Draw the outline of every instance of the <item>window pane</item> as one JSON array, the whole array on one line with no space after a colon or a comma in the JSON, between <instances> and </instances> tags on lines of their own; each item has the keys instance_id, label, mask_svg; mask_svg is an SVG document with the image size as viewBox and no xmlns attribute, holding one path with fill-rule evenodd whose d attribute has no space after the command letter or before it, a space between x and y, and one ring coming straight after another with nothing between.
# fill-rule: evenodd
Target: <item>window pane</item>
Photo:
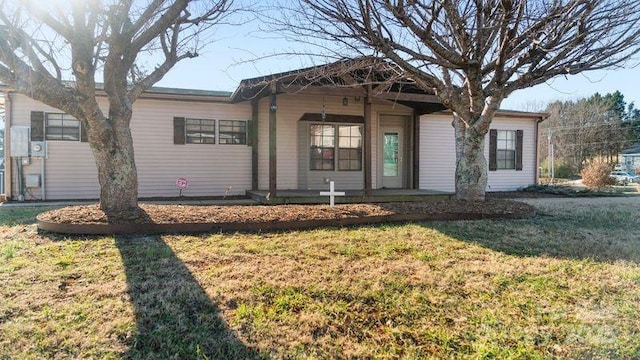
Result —
<instances>
[{"instance_id":1,"label":"window pane","mask_svg":"<svg viewBox=\"0 0 640 360\"><path fill-rule=\"evenodd\" d=\"M338 141L339 145L337 145L341 148L346 148L350 147L350 137L348 137L340 136Z\"/></svg>"},{"instance_id":2,"label":"window pane","mask_svg":"<svg viewBox=\"0 0 640 360\"><path fill-rule=\"evenodd\" d=\"M328 159L333 160L334 156L334 149L332 148L323 148L322 151L322 158L325 159L330 160Z\"/></svg>"},{"instance_id":3,"label":"window pane","mask_svg":"<svg viewBox=\"0 0 640 360\"><path fill-rule=\"evenodd\" d=\"M46 113L45 116L46 121L45 124L45 135L46 140L80 141L80 121L67 114L55 113Z\"/></svg>"},{"instance_id":4,"label":"window pane","mask_svg":"<svg viewBox=\"0 0 640 360\"><path fill-rule=\"evenodd\" d=\"M511 150L498 150L496 154L497 161L497 165L498 169L515 169L515 151Z\"/></svg>"},{"instance_id":5,"label":"window pane","mask_svg":"<svg viewBox=\"0 0 640 360\"><path fill-rule=\"evenodd\" d=\"M362 170L362 163L361 159L362 155L362 126L358 125L351 125L347 126L338 126L339 142L338 140L339 148L339 170L352 171L358 171Z\"/></svg>"},{"instance_id":6,"label":"window pane","mask_svg":"<svg viewBox=\"0 0 640 360\"><path fill-rule=\"evenodd\" d=\"M334 170L335 165L335 129L334 125L326 125L312 124L310 127L310 170Z\"/></svg>"},{"instance_id":7,"label":"window pane","mask_svg":"<svg viewBox=\"0 0 640 360\"><path fill-rule=\"evenodd\" d=\"M219 120L220 131L219 129L220 144L246 144L246 121L242 120Z\"/></svg>"},{"instance_id":8,"label":"window pane","mask_svg":"<svg viewBox=\"0 0 640 360\"><path fill-rule=\"evenodd\" d=\"M79 129L70 129L72 130L67 130L63 135L63 139L65 140L74 141L78 141L79 139Z\"/></svg>"},{"instance_id":9,"label":"window pane","mask_svg":"<svg viewBox=\"0 0 640 360\"><path fill-rule=\"evenodd\" d=\"M515 131L510 131L500 130L497 134L497 150L515 150Z\"/></svg>"},{"instance_id":10,"label":"window pane","mask_svg":"<svg viewBox=\"0 0 640 360\"><path fill-rule=\"evenodd\" d=\"M497 166L498 169L515 169L515 163L516 135L516 131L506 130L499 130L497 134L497 144L496 142L497 150L496 154Z\"/></svg>"},{"instance_id":11,"label":"window pane","mask_svg":"<svg viewBox=\"0 0 640 360\"><path fill-rule=\"evenodd\" d=\"M191 119L187 118L185 121L186 137L186 142L192 144L215 144L215 120L209 119Z\"/></svg>"}]
</instances>

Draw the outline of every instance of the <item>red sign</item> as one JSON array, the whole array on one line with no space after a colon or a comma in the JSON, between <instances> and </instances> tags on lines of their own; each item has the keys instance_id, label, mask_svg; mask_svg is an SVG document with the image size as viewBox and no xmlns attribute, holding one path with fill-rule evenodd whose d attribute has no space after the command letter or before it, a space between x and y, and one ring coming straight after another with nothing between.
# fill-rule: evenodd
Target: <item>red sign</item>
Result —
<instances>
[{"instance_id":1,"label":"red sign","mask_svg":"<svg viewBox=\"0 0 640 360\"><path fill-rule=\"evenodd\" d=\"M178 178L176 182L176 185L178 189L184 189L188 187L188 180L185 178Z\"/></svg>"}]
</instances>

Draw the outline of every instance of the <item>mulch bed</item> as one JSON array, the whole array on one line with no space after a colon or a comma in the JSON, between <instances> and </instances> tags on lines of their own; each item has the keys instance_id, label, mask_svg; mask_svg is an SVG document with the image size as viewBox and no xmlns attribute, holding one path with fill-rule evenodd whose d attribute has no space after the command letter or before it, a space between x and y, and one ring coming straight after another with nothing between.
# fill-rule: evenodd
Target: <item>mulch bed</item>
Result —
<instances>
[{"instance_id":1,"label":"mulch bed","mask_svg":"<svg viewBox=\"0 0 640 360\"><path fill-rule=\"evenodd\" d=\"M146 216L126 221L110 222L97 205L72 206L46 212L38 216L38 225L41 230L77 234L146 233L226 231L262 231L299 229L326 226L344 226L386 222L437 220L467 220L491 218L525 218L535 215L535 208L522 202L500 199L489 199L484 202L469 202L454 200L434 202L403 202L372 204L350 204L338 205L332 208L327 205L232 206L153 205L149 204L140 204Z\"/></svg>"}]
</instances>

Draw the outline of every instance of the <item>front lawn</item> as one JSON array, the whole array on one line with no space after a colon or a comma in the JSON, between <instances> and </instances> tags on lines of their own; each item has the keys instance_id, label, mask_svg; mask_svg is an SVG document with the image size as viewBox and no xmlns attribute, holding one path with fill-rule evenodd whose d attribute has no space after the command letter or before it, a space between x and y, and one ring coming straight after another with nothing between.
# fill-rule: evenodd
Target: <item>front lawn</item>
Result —
<instances>
[{"instance_id":1,"label":"front lawn","mask_svg":"<svg viewBox=\"0 0 640 360\"><path fill-rule=\"evenodd\" d=\"M0 359L9 358L396 358L639 358L640 350L640 198L527 199L541 210L535 218L524 220L437 222L262 234L212 234L197 236L160 236L71 238L38 234L32 222L37 209L1 209L0 224Z\"/></svg>"}]
</instances>

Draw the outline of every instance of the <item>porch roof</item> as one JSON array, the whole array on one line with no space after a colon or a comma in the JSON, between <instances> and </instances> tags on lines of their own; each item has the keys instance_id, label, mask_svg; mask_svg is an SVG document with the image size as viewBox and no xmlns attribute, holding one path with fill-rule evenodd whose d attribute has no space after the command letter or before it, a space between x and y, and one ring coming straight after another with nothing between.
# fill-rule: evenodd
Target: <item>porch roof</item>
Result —
<instances>
[{"instance_id":1,"label":"porch roof","mask_svg":"<svg viewBox=\"0 0 640 360\"><path fill-rule=\"evenodd\" d=\"M248 79L242 80L235 92L231 96L231 102L237 102L258 99L273 93L301 93L318 95L357 96L370 96L374 98L392 101L414 108L420 113L429 113L446 109L434 93L425 91L417 87L410 78L404 76L402 70L390 62L374 57L361 57L354 59L344 59L333 63Z\"/></svg>"}]
</instances>

